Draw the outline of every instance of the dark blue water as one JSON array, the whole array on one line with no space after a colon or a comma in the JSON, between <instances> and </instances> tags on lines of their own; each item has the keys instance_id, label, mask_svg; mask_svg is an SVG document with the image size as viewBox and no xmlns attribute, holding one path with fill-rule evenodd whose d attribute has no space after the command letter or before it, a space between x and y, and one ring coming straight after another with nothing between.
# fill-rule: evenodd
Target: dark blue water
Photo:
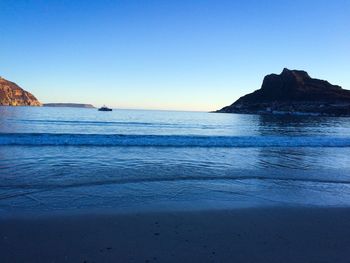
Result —
<instances>
[{"instance_id":1,"label":"dark blue water","mask_svg":"<svg viewBox=\"0 0 350 263\"><path fill-rule=\"evenodd\" d=\"M0 107L0 214L5 215L14 213L68 211L98 209L111 209L117 211L148 209L197 209L245 206L286 205L350 206L350 119L297 116L269 116L162 111L118 110L111 112L99 112L95 109Z\"/></svg>"}]
</instances>

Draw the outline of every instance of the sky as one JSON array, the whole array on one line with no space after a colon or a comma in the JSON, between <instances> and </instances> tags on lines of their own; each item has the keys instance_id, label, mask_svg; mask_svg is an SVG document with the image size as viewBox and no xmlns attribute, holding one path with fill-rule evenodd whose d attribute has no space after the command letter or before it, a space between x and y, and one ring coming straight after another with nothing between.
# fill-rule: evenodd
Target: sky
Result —
<instances>
[{"instance_id":1,"label":"sky","mask_svg":"<svg viewBox=\"0 0 350 263\"><path fill-rule=\"evenodd\" d=\"M260 88L264 76L271 73L280 73L284 68L305 70L313 77L324 79L350 90L350 0L247 0L243 1L205 0L60 0L0 0L0 76L15 82L32 93L43 103L58 102L90 103L99 106L105 104L111 107L143 109L187 110L209 111L215 110L232 103L241 96Z\"/></svg>"}]
</instances>

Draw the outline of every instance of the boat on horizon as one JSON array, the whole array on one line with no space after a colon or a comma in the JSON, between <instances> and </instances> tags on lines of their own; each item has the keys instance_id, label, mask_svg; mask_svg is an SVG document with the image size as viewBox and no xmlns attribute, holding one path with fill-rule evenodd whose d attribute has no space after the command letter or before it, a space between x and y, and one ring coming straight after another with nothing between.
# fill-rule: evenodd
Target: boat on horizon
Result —
<instances>
[{"instance_id":1,"label":"boat on horizon","mask_svg":"<svg viewBox=\"0 0 350 263\"><path fill-rule=\"evenodd\" d=\"M103 105L105 106L102 106L102 107L97 110L99 111L112 111L112 109L107 107L108 106Z\"/></svg>"}]
</instances>

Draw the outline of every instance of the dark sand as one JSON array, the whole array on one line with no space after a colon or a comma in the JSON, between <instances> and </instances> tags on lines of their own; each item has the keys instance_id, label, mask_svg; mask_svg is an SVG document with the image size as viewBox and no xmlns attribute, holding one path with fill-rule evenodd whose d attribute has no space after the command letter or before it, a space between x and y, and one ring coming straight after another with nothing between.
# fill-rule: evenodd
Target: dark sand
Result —
<instances>
[{"instance_id":1,"label":"dark sand","mask_svg":"<svg viewBox=\"0 0 350 263\"><path fill-rule=\"evenodd\" d=\"M14 218L0 219L0 262L19 262L23 263L36 262L174 262L296 262L350 262L350 208L251 208L220 211L186 212L172 212L121 214L105 214L66 215L30 218Z\"/></svg>"}]
</instances>

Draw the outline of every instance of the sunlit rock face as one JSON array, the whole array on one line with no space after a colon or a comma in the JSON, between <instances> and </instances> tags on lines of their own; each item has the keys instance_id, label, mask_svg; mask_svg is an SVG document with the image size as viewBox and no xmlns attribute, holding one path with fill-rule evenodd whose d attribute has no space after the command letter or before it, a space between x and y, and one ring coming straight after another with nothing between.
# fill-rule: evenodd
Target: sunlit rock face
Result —
<instances>
[{"instance_id":1,"label":"sunlit rock face","mask_svg":"<svg viewBox=\"0 0 350 263\"><path fill-rule=\"evenodd\" d=\"M18 85L1 77L0 78L0 105L5 106L41 106L41 104L37 99L35 96L19 87Z\"/></svg>"},{"instance_id":2,"label":"sunlit rock face","mask_svg":"<svg viewBox=\"0 0 350 263\"><path fill-rule=\"evenodd\" d=\"M331 85L328 81L311 78L307 72L299 70L290 70L285 68L281 74L272 74L265 76L261 89L255 91L240 98L231 105L223 108L217 112L233 113L264 114L305 114L316 115L339 116L350 116L350 90L346 90L337 85Z\"/></svg>"}]
</instances>

